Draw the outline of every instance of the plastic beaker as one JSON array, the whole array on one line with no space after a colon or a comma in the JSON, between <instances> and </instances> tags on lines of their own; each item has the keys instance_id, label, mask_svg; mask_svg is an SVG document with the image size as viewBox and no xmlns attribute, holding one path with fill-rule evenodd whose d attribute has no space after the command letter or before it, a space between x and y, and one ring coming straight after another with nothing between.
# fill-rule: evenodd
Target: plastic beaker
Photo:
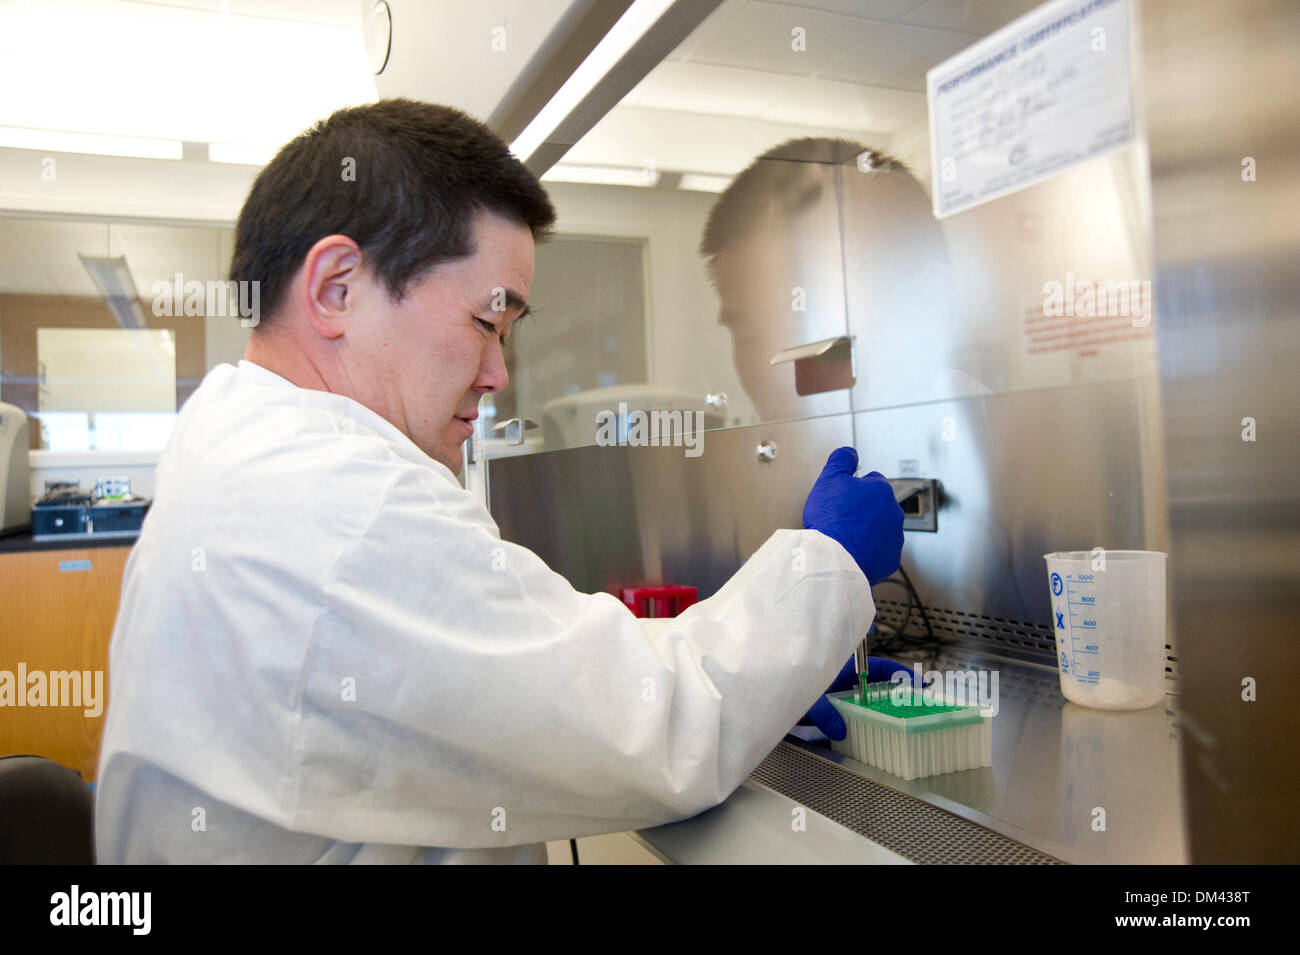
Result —
<instances>
[{"instance_id":1,"label":"plastic beaker","mask_svg":"<svg viewBox=\"0 0 1300 955\"><path fill-rule=\"evenodd\" d=\"M1102 709L1130 710L1147 708L1162 700L1165 690L1165 552L1097 549L1093 551L1061 552L1046 554L1060 683L1064 697L1080 705Z\"/></svg>"}]
</instances>

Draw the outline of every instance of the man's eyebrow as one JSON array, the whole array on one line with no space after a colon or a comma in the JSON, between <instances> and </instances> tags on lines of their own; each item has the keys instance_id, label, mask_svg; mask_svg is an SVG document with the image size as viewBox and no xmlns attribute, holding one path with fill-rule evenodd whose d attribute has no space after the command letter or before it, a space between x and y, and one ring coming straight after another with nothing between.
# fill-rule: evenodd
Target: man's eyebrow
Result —
<instances>
[{"instance_id":1,"label":"man's eyebrow","mask_svg":"<svg viewBox=\"0 0 1300 955\"><path fill-rule=\"evenodd\" d=\"M531 313L531 308L521 293L513 289L505 288L504 290L506 311L518 308L523 308L516 320L521 319ZM499 299L499 293L495 289L485 297L483 308L495 310L491 308Z\"/></svg>"}]
</instances>

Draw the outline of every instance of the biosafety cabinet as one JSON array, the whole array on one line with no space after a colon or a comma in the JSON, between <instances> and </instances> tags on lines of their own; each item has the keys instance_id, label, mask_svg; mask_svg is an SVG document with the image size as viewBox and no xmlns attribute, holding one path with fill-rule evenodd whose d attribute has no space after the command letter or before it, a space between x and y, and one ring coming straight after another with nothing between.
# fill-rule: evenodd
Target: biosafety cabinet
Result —
<instances>
[{"instance_id":1,"label":"biosafety cabinet","mask_svg":"<svg viewBox=\"0 0 1300 955\"><path fill-rule=\"evenodd\" d=\"M467 452L466 482L486 495L503 536L529 546L584 591L650 584L690 585L709 597L776 528L801 526L802 503L830 450L845 444L909 492L902 577L877 586L870 651L939 671L998 672L991 766L906 781L802 738L786 737L722 807L636 837L669 861L852 861L1094 863L1296 861L1300 833L1284 802L1294 790L1299 717L1286 692L1300 674L1293 610L1297 588L1300 321L1296 313L1297 59L1300 8L1283 0L1223 4L1213 0L777 3L732 0L672 5L570 113L534 139L508 111L493 120L545 181L559 212L556 242L537 249L536 324L519 329L510 394L496 396ZM1090 709L1064 699L1044 553L1100 549L1168 553L1164 701L1140 712ZM791 837L790 806L812 809L808 827ZM650 412L673 412L662 431L638 427ZM694 426L703 434L693 455L680 439Z\"/></svg>"}]
</instances>

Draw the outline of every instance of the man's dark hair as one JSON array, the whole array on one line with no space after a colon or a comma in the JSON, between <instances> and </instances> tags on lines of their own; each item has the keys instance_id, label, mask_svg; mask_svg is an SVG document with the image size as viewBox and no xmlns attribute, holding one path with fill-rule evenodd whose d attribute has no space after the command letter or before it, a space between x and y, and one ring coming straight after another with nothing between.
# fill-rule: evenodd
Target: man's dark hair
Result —
<instances>
[{"instance_id":1,"label":"man's dark hair","mask_svg":"<svg viewBox=\"0 0 1300 955\"><path fill-rule=\"evenodd\" d=\"M711 209L699 247L710 276L716 282L717 259L725 247L735 240L762 229L785 229L788 222L817 203L827 182L822 170L828 165L857 165L859 155L866 154L863 161L873 170L905 168L900 162L862 144L850 140L812 137L790 140L765 152L732 181Z\"/></svg>"},{"instance_id":2,"label":"man's dark hair","mask_svg":"<svg viewBox=\"0 0 1300 955\"><path fill-rule=\"evenodd\" d=\"M474 254L471 220L478 211L490 211L530 228L536 242L546 239L555 220L554 208L538 180L488 127L456 109L404 99L387 99L371 105L341 109L288 143L258 175L238 217L230 276L232 281L259 281L259 302L264 315L273 316L310 248L325 235L343 234L357 242L368 264L394 299L401 300L410 282L438 264Z\"/></svg>"}]
</instances>

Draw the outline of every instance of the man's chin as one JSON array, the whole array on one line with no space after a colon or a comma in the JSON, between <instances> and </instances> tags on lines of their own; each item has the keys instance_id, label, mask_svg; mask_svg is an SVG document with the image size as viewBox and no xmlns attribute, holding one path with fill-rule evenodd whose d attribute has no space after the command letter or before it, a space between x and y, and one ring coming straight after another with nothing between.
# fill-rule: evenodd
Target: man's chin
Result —
<instances>
[{"instance_id":1,"label":"man's chin","mask_svg":"<svg viewBox=\"0 0 1300 955\"><path fill-rule=\"evenodd\" d=\"M431 459L441 464L458 477L463 467L463 461L462 444L453 444L449 441L441 441L430 446L417 443L418 447Z\"/></svg>"},{"instance_id":2,"label":"man's chin","mask_svg":"<svg viewBox=\"0 0 1300 955\"><path fill-rule=\"evenodd\" d=\"M463 456L461 452L461 446L457 445L453 452L445 452L435 456L435 460L442 464L455 475L459 477L463 467Z\"/></svg>"}]
</instances>

